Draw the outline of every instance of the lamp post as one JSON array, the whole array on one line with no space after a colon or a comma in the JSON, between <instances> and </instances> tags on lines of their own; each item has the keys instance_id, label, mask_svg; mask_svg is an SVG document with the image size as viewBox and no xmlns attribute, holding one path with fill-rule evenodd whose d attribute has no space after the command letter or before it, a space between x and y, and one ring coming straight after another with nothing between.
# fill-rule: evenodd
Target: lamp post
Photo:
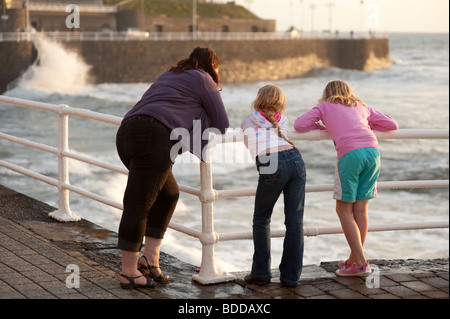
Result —
<instances>
[{"instance_id":1,"label":"lamp post","mask_svg":"<svg viewBox=\"0 0 450 319\"><path fill-rule=\"evenodd\" d=\"M329 6L329 31L331 35L332 29L332 8L334 5L334 3L333 2L328 2L330 3L327 3L328 8Z\"/></svg>"},{"instance_id":2,"label":"lamp post","mask_svg":"<svg viewBox=\"0 0 450 319\"><path fill-rule=\"evenodd\" d=\"M197 27L197 0L193 0L193 6L192 29L192 37L194 41L196 39Z\"/></svg>"},{"instance_id":3,"label":"lamp post","mask_svg":"<svg viewBox=\"0 0 450 319\"><path fill-rule=\"evenodd\" d=\"M300 4L301 8L300 7L301 13L301 31L304 32L304 11L303 0L300 0Z\"/></svg>"},{"instance_id":4,"label":"lamp post","mask_svg":"<svg viewBox=\"0 0 450 319\"><path fill-rule=\"evenodd\" d=\"M30 1L26 0L26 4L25 2L26 8L26 32L30 32L31 31L30 28L30 23L29 6L29 2Z\"/></svg>"},{"instance_id":5,"label":"lamp post","mask_svg":"<svg viewBox=\"0 0 450 319\"><path fill-rule=\"evenodd\" d=\"M311 28L312 34L315 38L315 34L314 19L314 10L316 6L314 5L316 4L312 4L310 5L311 13Z\"/></svg>"},{"instance_id":6,"label":"lamp post","mask_svg":"<svg viewBox=\"0 0 450 319\"><path fill-rule=\"evenodd\" d=\"M251 5L253 1L254 0L246 0L248 9L247 8L248 13L247 11L247 16L248 32L251 32L252 29L250 25L250 17L251 9Z\"/></svg>"}]
</instances>

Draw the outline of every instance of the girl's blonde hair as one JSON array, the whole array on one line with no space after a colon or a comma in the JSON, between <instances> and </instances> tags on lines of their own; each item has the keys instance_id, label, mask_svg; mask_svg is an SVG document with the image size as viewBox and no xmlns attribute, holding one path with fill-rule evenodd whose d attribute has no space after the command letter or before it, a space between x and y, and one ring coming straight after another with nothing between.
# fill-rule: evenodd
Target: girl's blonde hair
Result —
<instances>
[{"instance_id":1,"label":"girl's blonde hair","mask_svg":"<svg viewBox=\"0 0 450 319\"><path fill-rule=\"evenodd\" d=\"M348 106L358 106L358 101L363 105L367 105L355 96L348 85L344 82L339 80L335 80L328 83L323 92L322 97L318 102L322 102L326 101L337 104L342 104Z\"/></svg>"},{"instance_id":2,"label":"girl's blonde hair","mask_svg":"<svg viewBox=\"0 0 450 319\"><path fill-rule=\"evenodd\" d=\"M284 113L286 109L287 105L286 97L284 93L279 87L272 85L267 85L260 88L257 95L256 99L253 101L252 106L255 111L260 111L264 112L265 116L270 122L277 130L278 136L282 138L290 144L295 148L297 147L282 133L280 128L275 117L276 113Z\"/></svg>"}]
</instances>

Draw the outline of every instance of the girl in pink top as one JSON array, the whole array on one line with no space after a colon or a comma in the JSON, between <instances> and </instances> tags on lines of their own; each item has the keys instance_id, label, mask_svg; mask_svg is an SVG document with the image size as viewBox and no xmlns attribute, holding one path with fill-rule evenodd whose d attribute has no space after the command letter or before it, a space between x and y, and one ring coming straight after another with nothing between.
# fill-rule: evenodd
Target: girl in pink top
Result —
<instances>
[{"instance_id":1,"label":"girl in pink top","mask_svg":"<svg viewBox=\"0 0 450 319\"><path fill-rule=\"evenodd\" d=\"M335 177L335 186L333 198L336 199L336 210L351 251L350 257L345 261L339 262L340 269L335 272L340 276L351 276L366 275L371 272L369 264L365 258L363 247L368 228L368 204L369 200L376 197L376 184L380 169L380 158L377 139L372 130L385 131L398 130L398 125L394 119L369 107L354 95L349 87L345 82L337 80L328 83L317 106L301 116L294 123L295 131L304 132L316 129L327 130L334 142L337 153L337 161Z\"/></svg>"}]
</instances>

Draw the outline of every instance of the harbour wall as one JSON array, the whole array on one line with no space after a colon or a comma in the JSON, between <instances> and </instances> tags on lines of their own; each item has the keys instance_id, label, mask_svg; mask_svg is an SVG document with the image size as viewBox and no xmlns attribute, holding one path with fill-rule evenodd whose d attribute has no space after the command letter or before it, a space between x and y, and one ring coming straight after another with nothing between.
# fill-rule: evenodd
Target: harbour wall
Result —
<instances>
[{"instance_id":1,"label":"harbour wall","mask_svg":"<svg viewBox=\"0 0 450 319\"><path fill-rule=\"evenodd\" d=\"M33 64L37 57L37 52L32 42L0 42L0 95L6 90L8 84L16 79L27 70L29 66Z\"/></svg>"},{"instance_id":2,"label":"harbour wall","mask_svg":"<svg viewBox=\"0 0 450 319\"><path fill-rule=\"evenodd\" d=\"M180 60L187 57L195 46L214 48L221 61L220 73L222 82L233 83L263 81L284 79L302 76L317 66L362 70L369 71L390 66L389 43L387 38L373 38L371 39L302 39L280 40L247 40L215 41L190 40L176 41L72 41L62 42L65 48L78 53L91 68L89 77L93 83L118 83L153 82L160 73ZM0 92L5 91L8 83L19 77L36 58L36 51L30 42L0 42L0 67L2 71L0 78Z\"/></svg>"}]
</instances>

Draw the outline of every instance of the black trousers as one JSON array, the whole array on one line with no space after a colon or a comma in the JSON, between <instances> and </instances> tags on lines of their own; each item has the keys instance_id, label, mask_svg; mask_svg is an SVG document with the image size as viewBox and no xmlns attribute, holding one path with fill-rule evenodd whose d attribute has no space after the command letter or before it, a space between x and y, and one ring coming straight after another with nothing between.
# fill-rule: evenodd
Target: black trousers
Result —
<instances>
[{"instance_id":1,"label":"black trousers","mask_svg":"<svg viewBox=\"0 0 450 319\"><path fill-rule=\"evenodd\" d=\"M179 191L177 183L172 173L172 161L170 155L171 148L178 141L170 140L170 133L169 129L153 117L145 116L136 116L123 122L118 130L116 138L116 146L120 158L129 171L128 179L123 200L124 207L118 233L119 237L118 246L121 250L136 252L140 250L144 236L162 239L171 219L179 197Z\"/></svg>"}]
</instances>

